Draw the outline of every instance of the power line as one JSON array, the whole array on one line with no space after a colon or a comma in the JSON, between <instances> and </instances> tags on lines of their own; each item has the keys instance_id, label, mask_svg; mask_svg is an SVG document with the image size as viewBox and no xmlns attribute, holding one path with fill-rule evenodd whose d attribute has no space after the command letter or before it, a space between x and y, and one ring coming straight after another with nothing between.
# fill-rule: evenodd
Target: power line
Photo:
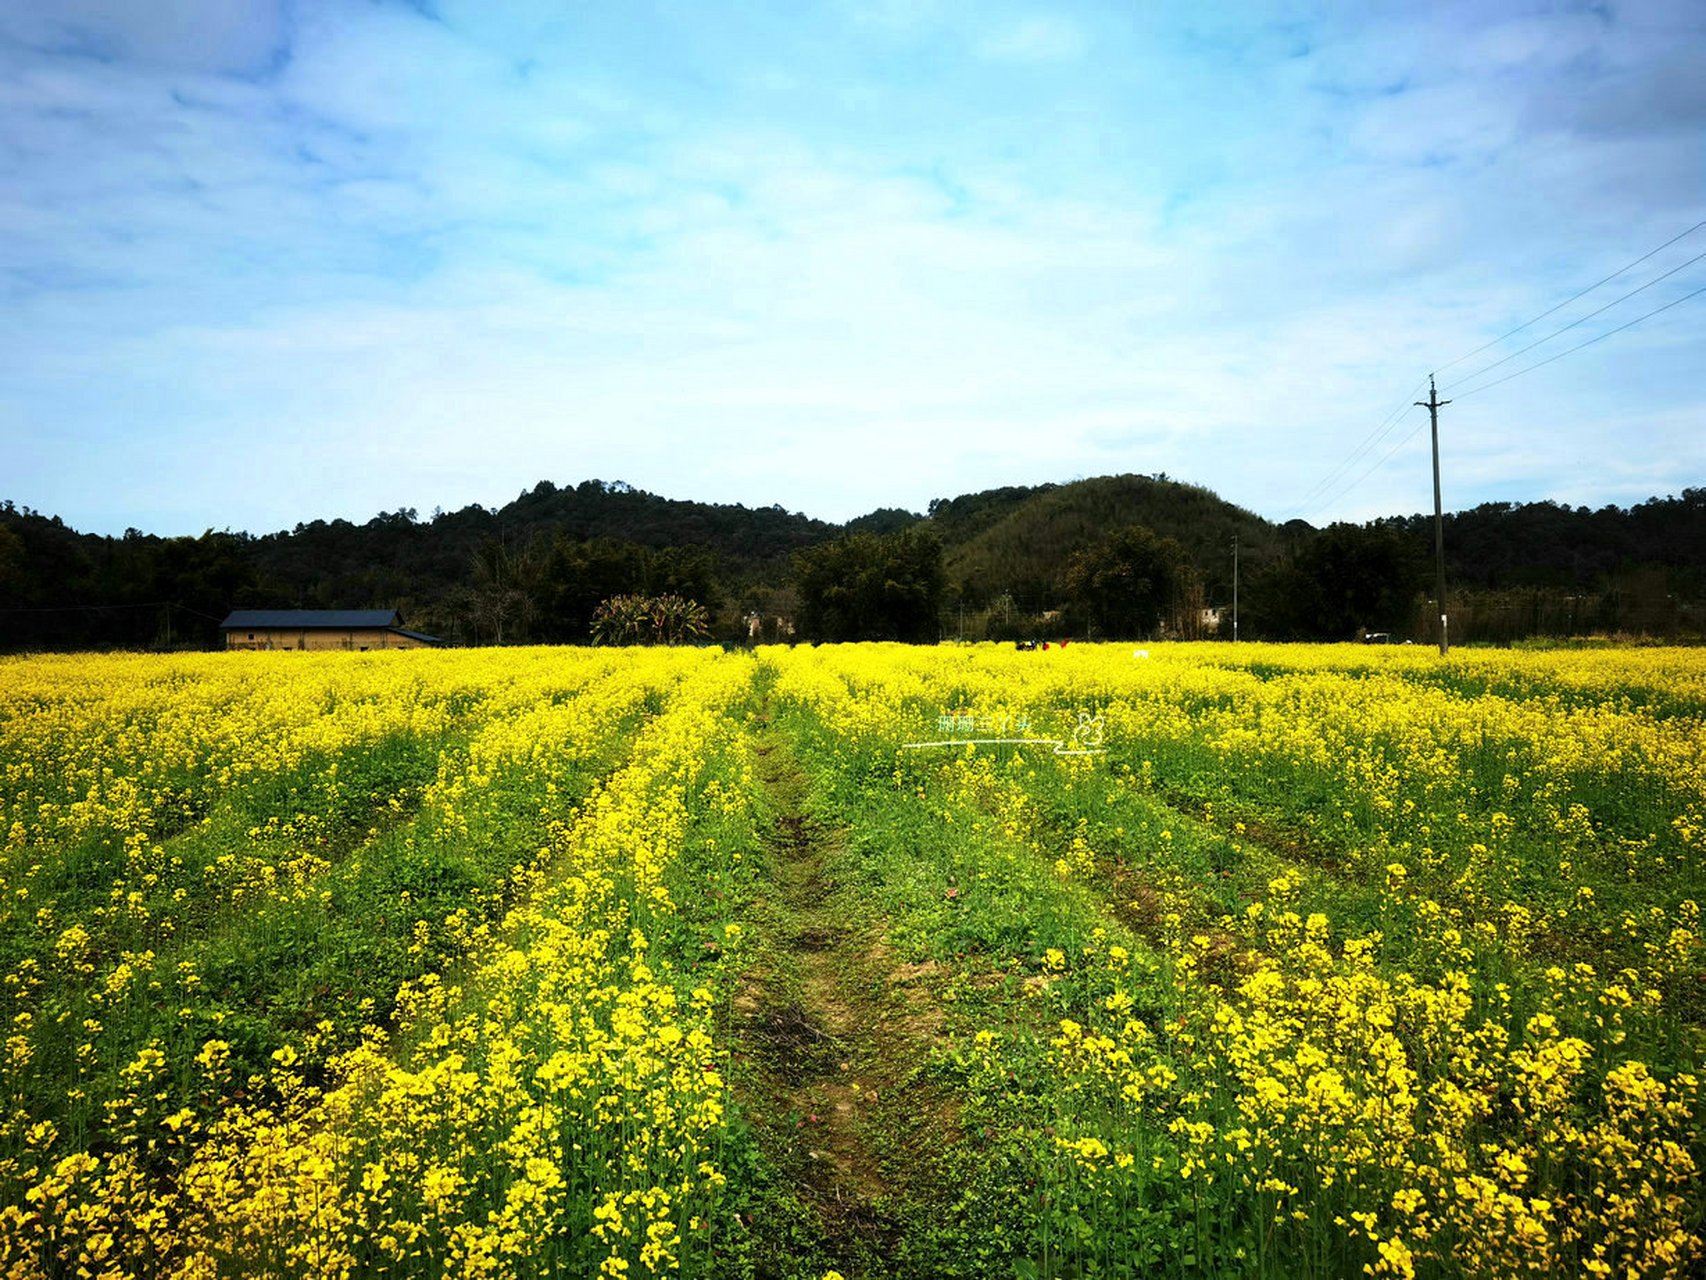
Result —
<instances>
[{"instance_id":1,"label":"power line","mask_svg":"<svg viewBox=\"0 0 1706 1280\"><path fill-rule=\"evenodd\" d=\"M1379 440L1391 430L1396 421L1408 406L1401 402L1341 463L1310 491L1305 496L1300 505L1300 509L1311 502L1317 492L1329 489L1340 473L1352 467L1358 459L1378 444ZM1419 381L1406 395L1406 400L1423 386L1424 379Z\"/></svg>"},{"instance_id":2,"label":"power line","mask_svg":"<svg viewBox=\"0 0 1706 1280\"><path fill-rule=\"evenodd\" d=\"M174 609L214 622L222 620L173 601L154 602L89 604L76 605L0 607L0 614L18 614L84 612L105 612L118 610L163 608Z\"/></svg>"},{"instance_id":3,"label":"power line","mask_svg":"<svg viewBox=\"0 0 1706 1280\"><path fill-rule=\"evenodd\" d=\"M1324 499L1318 506L1326 506L1352 491L1389 460L1416 436L1426 423L1420 422L1408 432L1395 442L1390 449L1361 473L1355 480L1343 487L1329 499Z\"/></svg>"},{"instance_id":4,"label":"power line","mask_svg":"<svg viewBox=\"0 0 1706 1280\"><path fill-rule=\"evenodd\" d=\"M1706 251L1694 257L1616 299L1585 315L1521 349L1511 353L1473 373L1460 379L1445 389L1450 390L1454 387L1461 386L1568 331L1690 266L1706 258Z\"/></svg>"},{"instance_id":5,"label":"power line","mask_svg":"<svg viewBox=\"0 0 1706 1280\"><path fill-rule=\"evenodd\" d=\"M1460 400L1544 366L1622 331L1694 297L1706 292L1706 285L1683 295L1656 309L1554 355L1475 388L1460 393L1456 399Z\"/></svg>"},{"instance_id":6,"label":"power line","mask_svg":"<svg viewBox=\"0 0 1706 1280\"><path fill-rule=\"evenodd\" d=\"M1458 401L1525 374L1598 342L1699 295L1706 292L1706 285L1636 318L1554 355L1477 387L1461 392L1455 397ZM1416 436L1427 423L1419 422L1411 430L1398 440L1378 459L1363 471L1352 481L1319 505L1325 505L1353 490L1389 460Z\"/></svg>"},{"instance_id":7,"label":"power line","mask_svg":"<svg viewBox=\"0 0 1706 1280\"><path fill-rule=\"evenodd\" d=\"M1352 467L1394 429L1400 416L1410 405L1410 398L1427 382L1424 377L1417 382L1394 409L1354 450L1320 481L1316 483L1292 509L1289 518L1326 504L1330 499L1321 498L1338 478Z\"/></svg>"},{"instance_id":8,"label":"power line","mask_svg":"<svg viewBox=\"0 0 1706 1280\"><path fill-rule=\"evenodd\" d=\"M1559 310L1646 261L1660 252L1706 226L1706 220L1702 220L1653 250L1632 262L1504 334L1436 369L1437 374L1493 347Z\"/></svg>"},{"instance_id":9,"label":"power line","mask_svg":"<svg viewBox=\"0 0 1706 1280\"><path fill-rule=\"evenodd\" d=\"M1550 363L1598 342L1681 303L1706 292L1706 285L1694 291L1573 347L1487 383L1460 393L1455 399L1461 400ZM1391 448L1347 485L1321 504L1333 501L1354 489L1389 460L1416 436L1427 423L1419 422L1409 432L1395 442Z\"/></svg>"},{"instance_id":10,"label":"power line","mask_svg":"<svg viewBox=\"0 0 1706 1280\"><path fill-rule=\"evenodd\" d=\"M1334 489L1335 482L1380 444L1396 428L1398 420L1426 379L1419 380L1395 409L1354 450L1305 493L1304 497L1291 509L1288 518L1324 508L1359 486L1366 478L1381 467L1419 432L1420 424L1398 440L1385 453L1348 483ZM1705 218L1602 279L1494 339L1435 369L1437 374L1494 347L1642 264L1671 246L1706 227ZM1446 391L1462 386L1566 332L1705 258L1704 252L1550 334L1447 386ZM1543 366L1623 330L1705 290L1697 290L1621 326L1511 374L1461 393L1459 400Z\"/></svg>"},{"instance_id":11,"label":"power line","mask_svg":"<svg viewBox=\"0 0 1706 1280\"><path fill-rule=\"evenodd\" d=\"M155 602L72 605L58 606L8 607L0 608L0 613L12 614L17 613L35 613L99 611L169 607L180 607L171 602Z\"/></svg>"}]
</instances>

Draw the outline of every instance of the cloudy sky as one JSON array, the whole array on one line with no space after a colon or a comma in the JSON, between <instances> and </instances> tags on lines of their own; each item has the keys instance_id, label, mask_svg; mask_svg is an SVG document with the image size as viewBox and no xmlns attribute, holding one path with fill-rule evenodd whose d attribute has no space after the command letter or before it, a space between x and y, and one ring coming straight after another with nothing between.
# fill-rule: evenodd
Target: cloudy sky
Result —
<instances>
[{"instance_id":1,"label":"cloudy sky","mask_svg":"<svg viewBox=\"0 0 1706 1280\"><path fill-rule=\"evenodd\" d=\"M1294 4L1279 0L1108 3L484 0L0 0L0 495L97 532L285 528L303 519L506 502L539 480L619 479L666 496L781 506L829 519L997 486L1135 470L1198 482L1269 518L1355 519L1431 508L1424 378L1440 370L1446 506L1535 499L1624 504L1706 483L1706 293L1706 181L1706 8L1696 0ZM1468 392L1675 301L1669 310L1506 383ZM1648 260L1479 354L1461 358L1680 235ZM1461 379L1580 319L1582 323L1466 383Z\"/></svg>"}]
</instances>

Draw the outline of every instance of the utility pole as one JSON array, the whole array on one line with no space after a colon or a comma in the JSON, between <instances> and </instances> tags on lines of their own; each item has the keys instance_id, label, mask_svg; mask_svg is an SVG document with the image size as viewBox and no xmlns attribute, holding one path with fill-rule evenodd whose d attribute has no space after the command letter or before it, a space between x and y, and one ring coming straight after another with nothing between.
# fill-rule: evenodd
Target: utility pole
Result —
<instances>
[{"instance_id":1,"label":"utility pole","mask_svg":"<svg viewBox=\"0 0 1706 1280\"><path fill-rule=\"evenodd\" d=\"M1233 641L1237 644L1239 637L1239 573L1238 538L1235 533L1233 541L1234 570L1233 631Z\"/></svg>"},{"instance_id":2,"label":"utility pole","mask_svg":"<svg viewBox=\"0 0 1706 1280\"><path fill-rule=\"evenodd\" d=\"M1414 402L1417 406L1429 408L1432 437L1433 482L1435 507L1436 561L1436 600L1439 617L1439 647L1442 657L1448 653L1448 617L1446 608L1443 545L1443 525L1440 478L1438 427L1438 409L1451 401L1439 401L1433 377L1430 373L1430 399L1426 402Z\"/></svg>"}]
</instances>

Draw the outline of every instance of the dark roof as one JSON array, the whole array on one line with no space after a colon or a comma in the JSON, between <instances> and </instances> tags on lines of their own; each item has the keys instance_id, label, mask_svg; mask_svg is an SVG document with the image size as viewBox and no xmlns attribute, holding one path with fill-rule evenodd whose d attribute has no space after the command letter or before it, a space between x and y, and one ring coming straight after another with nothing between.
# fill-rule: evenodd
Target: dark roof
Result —
<instances>
[{"instance_id":1,"label":"dark roof","mask_svg":"<svg viewBox=\"0 0 1706 1280\"><path fill-rule=\"evenodd\" d=\"M396 633L430 646L442 647L445 643L442 639L427 634L405 629L400 627L392 628Z\"/></svg>"},{"instance_id":2,"label":"dark roof","mask_svg":"<svg viewBox=\"0 0 1706 1280\"><path fill-rule=\"evenodd\" d=\"M388 629L400 626L401 618L397 610L235 610L221 624L221 629L226 631L283 628L288 629Z\"/></svg>"}]
</instances>

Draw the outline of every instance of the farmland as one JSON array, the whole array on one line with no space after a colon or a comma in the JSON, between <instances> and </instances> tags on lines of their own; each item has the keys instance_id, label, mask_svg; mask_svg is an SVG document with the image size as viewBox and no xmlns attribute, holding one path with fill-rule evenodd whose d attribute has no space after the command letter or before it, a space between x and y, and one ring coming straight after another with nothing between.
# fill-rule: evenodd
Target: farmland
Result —
<instances>
[{"instance_id":1,"label":"farmland","mask_svg":"<svg viewBox=\"0 0 1706 1280\"><path fill-rule=\"evenodd\" d=\"M6 1040L0 1059L0 1259L7 1275L981 1276L1681 1276L1703 1265L1698 1078L1706 997L1699 915L1706 836L1706 653L1682 650L1511 652L1242 645L947 647L850 645L754 651L566 649L23 658L0 661L0 1008Z\"/></svg>"}]
</instances>

